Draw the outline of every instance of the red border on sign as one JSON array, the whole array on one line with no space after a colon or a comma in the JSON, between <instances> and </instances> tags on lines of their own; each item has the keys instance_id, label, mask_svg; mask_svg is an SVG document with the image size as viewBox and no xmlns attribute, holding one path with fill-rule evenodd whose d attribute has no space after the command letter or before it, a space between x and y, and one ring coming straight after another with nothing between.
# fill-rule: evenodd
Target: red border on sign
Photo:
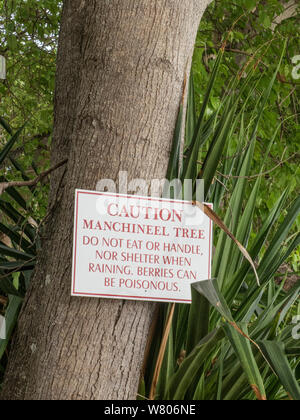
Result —
<instances>
[{"instance_id":1,"label":"red border on sign","mask_svg":"<svg viewBox=\"0 0 300 420\"><path fill-rule=\"evenodd\" d=\"M94 195L112 197L128 197L139 200L154 201L172 203L185 203L179 200L168 200L164 199L147 197L131 196L127 196L119 194L113 194L97 192L93 192L81 191L77 190L76 193L75 219L76 221L75 225L74 250L73 277L73 289L72 294L79 296L88 296L120 298L140 300L149 300L153 301L155 300L181 302L187 303L191 303L191 300L181 299L176 299L153 297L149 297L121 295L101 294L87 293L83 293L75 292L76 274L77 247L78 220L79 194ZM212 222L210 218L209 239L209 259L208 276L209 280L211 276L211 260L212 242L211 244L212 236ZM212 204L208 204L210 208L212 208Z\"/></svg>"}]
</instances>

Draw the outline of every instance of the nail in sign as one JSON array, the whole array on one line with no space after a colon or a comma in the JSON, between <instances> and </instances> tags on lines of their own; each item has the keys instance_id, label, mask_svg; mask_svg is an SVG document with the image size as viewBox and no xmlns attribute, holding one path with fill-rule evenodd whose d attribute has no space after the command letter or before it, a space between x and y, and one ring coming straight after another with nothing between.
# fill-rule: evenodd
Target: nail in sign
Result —
<instances>
[{"instance_id":1,"label":"nail in sign","mask_svg":"<svg viewBox=\"0 0 300 420\"><path fill-rule=\"evenodd\" d=\"M212 231L212 222L200 209L189 202L174 200L113 194L80 190L75 191L75 212L72 283L72 296L81 296L120 299L167 302L191 303L191 283L211 279Z\"/></svg>"}]
</instances>

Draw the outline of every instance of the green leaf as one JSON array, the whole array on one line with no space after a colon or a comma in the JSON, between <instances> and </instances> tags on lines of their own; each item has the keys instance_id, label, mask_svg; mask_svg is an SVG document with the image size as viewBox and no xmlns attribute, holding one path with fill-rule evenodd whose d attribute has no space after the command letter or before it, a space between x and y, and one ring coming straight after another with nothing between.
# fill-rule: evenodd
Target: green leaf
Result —
<instances>
[{"instance_id":1,"label":"green leaf","mask_svg":"<svg viewBox=\"0 0 300 420\"><path fill-rule=\"evenodd\" d=\"M22 167L21 166L16 160L11 157L10 156L10 160L13 165L14 166L16 170L20 172L24 181L29 181L30 179L26 174ZM31 190L35 188L34 187L30 187Z\"/></svg>"},{"instance_id":2,"label":"green leaf","mask_svg":"<svg viewBox=\"0 0 300 420\"><path fill-rule=\"evenodd\" d=\"M260 265L259 270L262 276L268 271L268 269L273 262L276 257L280 253L283 243L286 239L292 226L294 223L300 212L300 196L295 199L295 200L292 204L290 209L286 217L279 228L265 253Z\"/></svg>"},{"instance_id":3,"label":"green leaf","mask_svg":"<svg viewBox=\"0 0 300 420\"><path fill-rule=\"evenodd\" d=\"M14 208L11 204L0 198L0 209L13 221L19 226L23 227L18 229L24 232L32 242L34 242L36 238L36 232L34 228L29 224L23 215L22 215L16 210Z\"/></svg>"},{"instance_id":4,"label":"green leaf","mask_svg":"<svg viewBox=\"0 0 300 420\"><path fill-rule=\"evenodd\" d=\"M196 346L191 354L186 358L184 360L177 371L172 377L169 382L166 399L177 400L183 400L191 383L193 382L199 373L205 362L211 353L215 348L216 344L224 337L224 333L221 328L214 331L207 336Z\"/></svg>"},{"instance_id":5,"label":"green leaf","mask_svg":"<svg viewBox=\"0 0 300 420\"><path fill-rule=\"evenodd\" d=\"M256 237L252 246L249 252L253 260L255 260L259 254L264 244L267 239L269 233L276 222L277 221L284 204L286 200L288 191L286 190L279 199L273 208L268 215ZM247 274L250 269L250 265L247 261L243 261L242 266L233 278L232 283L230 287L225 293L226 301L232 302L239 290Z\"/></svg>"},{"instance_id":6,"label":"green leaf","mask_svg":"<svg viewBox=\"0 0 300 420\"><path fill-rule=\"evenodd\" d=\"M191 179L195 180L197 177L197 165L199 150L203 143L203 139L202 135L203 133L204 119L206 111L209 101L212 90L217 76L224 52L220 50L210 79L208 85L200 113L192 140L189 148L187 151L187 156L184 163L183 174L183 179Z\"/></svg>"},{"instance_id":7,"label":"green leaf","mask_svg":"<svg viewBox=\"0 0 300 420\"><path fill-rule=\"evenodd\" d=\"M181 104L176 124L175 131L173 139L173 143L170 156L168 168L166 177L170 182L171 180L179 178L179 164L180 160L181 138L182 131L183 113L183 104Z\"/></svg>"},{"instance_id":8,"label":"green leaf","mask_svg":"<svg viewBox=\"0 0 300 420\"><path fill-rule=\"evenodd\" d=\"M24 261L31 260L32 258L36 258L33 255L24 253L13 248L9 247L5 245L0 241L0 254L15 258L16 260L20 260ZM0 264L1 266L1 262Z\"/></svg>"},{"instance_id":9,"label":"green leaf","mask_svg":"<svg viewBox=\"0 0 300 420\"><path fill-rule=\"evenodd\" d=\"M18 204L25 210L27 209L26 201L24 199L15 188L11 187L5 190L5 192L13 198L16 202ZM4 177L0 176L0 182L7 182L7 179Z\"/></svg>"},{"instance_id":10,"label":"green leaf","mask_svg":"<svg viewBox=\"0 0 300 420\"><path fill-rule=\"evenodd\" d=\"M8 133L9 134L12 136L13 135L13 131L12 129L5 119L0 116L0 125L2 125L2 126Z\"/></svg>"},{"instance_id":11,"label":"green leaf","mask_svg":"<svg viewBox=\"0 0 300 420\"><path fill-rule=\"evenodd\" d=\"M217 279L210 280L193 283L192 286L197 292L204 296L209 301L211 305L215 307L222 316L229 321L234 321L230 310L223 296L220 292L218 285Z\"/></svg>"},{"instance_id":12,"label":"green leaf","mask_svg":"<svg viewBox=\"0 0 300 420\"><path fill-rule=\"evenodd\" d=\"M2 233L10 238L15 244L19 246L27 253L35 255L36 254L36 250L35 246L28 241L22 236L14 230L6 226L0 222L0 233Z\"/></svg>"},{"instance_id":13,"label":"green leaf","mask_svg":"<svg viewBox=\"0 0 300 420\"><path fill-rule=\"evenodd\" d=\"M8 295L9 294L20 297L20 294L13 284L13 280L12 276L8 275L5 273L0 268L0 289L3 293Z\"/></svg>"},{"instance_id":14,"label":"green leaf","mask_svg":"<svg viewBox=\"0 0 300 420\"><path fill-rule=\"evenodd\" d=\"M231 312L218 288L218 284L216 280L211 281L206 281L194 283L192 286L200 293L204 295L217 310L228 322L224 327L224 329L239 359L248 378L251 387L255 393L258 399L266 400L266 394L262 378L252 351L251 344L246 325L239 326L234 321Z\"/></svg>"},{"instance_id":15,"label":"green leaf","mask_svg":"<svg viewBox=\"0 0 300 420\"><path fill-rule=\"evenodd\" d=\"M7 43L8 47L11 51L15 51L18 47L18 41L15 35L9 35L7 38Z\"/></svg>"},{"instance_id":16,"label":"green leaf","mask_svg":"<svg viewBox=\"0 0 300 420\"><path fill-rule=\"evenodd\" d=\"M191 69L191 71L189 85L189 89L187 103L187 108L186 129L186 147L189 147L192 141L196 126L196 112L195 95L194 86L193 73Z\"/></svg>"},{"instance_id":17,"label":"green leaf","mask_svg":"<svg viewBox=\"0 0 300 420\"><path fill-rule=\"evenodd\" d=\"M209 190L213 180L221 157L229 136L230 131L232 131L232 126L235 110L235 108L230 100L228 100L221 120L217 129L214 137L211 144L201 171L201 176L204 180L205 188L205 196L207 199Z\"/></svg>"},{"instance_id":18,"label":"green leaf","mask_svg":"<svg viewBox=\"0 0 300 420\"><path fill-rule=\"evenodd\" d=\"M24 263L23 261L17 262L6 262L0 261L0 269L3 270L10 272L16 272L28 270L32 270L34 267L35 263L32 258L32 260L30 261L26 260Z\"/></svg>"}]
</instances>

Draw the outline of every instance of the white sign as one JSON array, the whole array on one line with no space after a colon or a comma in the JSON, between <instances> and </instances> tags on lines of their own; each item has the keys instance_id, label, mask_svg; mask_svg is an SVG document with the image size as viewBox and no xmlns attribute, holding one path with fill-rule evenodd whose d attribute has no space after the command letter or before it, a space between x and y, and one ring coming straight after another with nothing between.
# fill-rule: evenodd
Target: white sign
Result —
<instances>
[{"instance_id":1,"label":"white sign","mask_svg":"<svg viewBox=\"0 0 300 420\"><path fill-rule=\"evenodd\" d=\"M116 194L76 190L75 197L75 210L72 289L72 296L84 296L121 299L168 302L191 303L191 283L211 279L212 231L212 222L200 209L188 202L156 198L120 195Z\"/></svg>"},{"instance_id":2,"label":"white sign","mask_svg":"<svg viewBox=\"0 0 300 420\"><path fill-rule=\"evenodd\" d=\"M0 315L0 339L5 340L6 338L6 321L4 317Z\"/></svg>"}]
</instances>

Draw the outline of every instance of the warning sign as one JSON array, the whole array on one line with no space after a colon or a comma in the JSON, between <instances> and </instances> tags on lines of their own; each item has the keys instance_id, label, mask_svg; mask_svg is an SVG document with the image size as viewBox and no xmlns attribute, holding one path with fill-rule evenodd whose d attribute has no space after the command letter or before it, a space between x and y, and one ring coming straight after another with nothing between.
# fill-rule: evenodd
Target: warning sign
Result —
<instances>
[{"instance_id":1,"label":"warning sign","mask_svg":"<svg viewBox=\"0 0 300 420\"><path fill-rule=\"evenodd\" d=\"M80 190L75 191L75 214L72 283L72 295L106 298L169 302L191 303L191 283L211 279L212 231L212 222L200 209L189 202L147 197L131 196Z\"/></svg>"}]
</instances>

